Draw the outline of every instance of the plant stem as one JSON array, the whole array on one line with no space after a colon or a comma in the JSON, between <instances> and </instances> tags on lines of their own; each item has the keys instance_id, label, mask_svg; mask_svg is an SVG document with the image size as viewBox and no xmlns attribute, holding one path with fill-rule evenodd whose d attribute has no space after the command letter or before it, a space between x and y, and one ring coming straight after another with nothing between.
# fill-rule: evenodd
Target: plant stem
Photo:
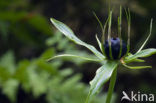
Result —
<instances>
[{"instance_id":1,"label":"plant stem","mask_svg":"<svg viewBox=\"0 0 156 103\"><path fill-rule=\"evenodd\" d=\"M110 80L109 88L106 100L106 103L110 103L111 101L112 95L114 88L116 80L117 72L117 68L115 68L115 70L113 72L112 76Z\"/></svg>"}]
</instances>

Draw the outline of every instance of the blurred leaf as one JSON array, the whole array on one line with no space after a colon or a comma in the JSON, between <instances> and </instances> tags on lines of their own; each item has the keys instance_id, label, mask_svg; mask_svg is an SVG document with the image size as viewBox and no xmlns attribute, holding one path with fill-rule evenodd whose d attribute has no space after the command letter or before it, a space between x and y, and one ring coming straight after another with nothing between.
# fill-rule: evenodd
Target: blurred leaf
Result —
<instances>
[{"instance_id":1,"label":"blurred leaf","mask_svg":"<svg viewBox=\"0 0 156 103\"><path fill-rule=\"evenodd\" d=\"M9 75L8 68L3 68L6 67L7 63L3 64L3 66L0 65L0 87L5 90L4 94L8 96L10 100L15 101L16 99L17 94L16 94L19 83L24 91L24 92L29 93L33 93L34 98L36 98L44 94L46 94L46 100L50 103L55 103L53 102L60 103L79 103L84 102L88 92L88 86L80 82L81 78L80 74L74 76L73 74L73 70L69 68L63 68L63 70L59 70L58 68L63 65L62 64L63 60L55 60L51 63L46 63L43 58L45 58L51 55L55 54L52 48L47 50L38 58L31 60L23 60L18 63L17 68L12 76L10 73ZM100 103L100 101L98 101L98 97L97 97L93 99L93 103ZM83 52L79 54L84 55L86 55L90 56L92 55L85 53L87 52ZM5 56L3 56L3 60L9 61L7 60L9 59L4 59ZM74 50L75 53L80 51ZM9 91L11 87L12 91ZM72 62L75 63L75 61ZM8 56L11 57L13 56Z\"/></svg>"},{"instance_id":2,"label":"blurred leaf","mask_svg":"<svg viewBox=\"0 0 156 103\"><path fill-rule=\"evenodd\" d=\"M16 99L17 93L16 95L18 88L18 84L20 83L16 80L14 79L10 79L3 84L3 89L2 90L4 94L8 96L9 99L13 102L17 101L16 100Z\"/></svg>"},{"instance_id":3,"label":"blurred leaf","mask_svg":"<svg viewBox=\"0 0 156 103\"><path fill-rule=\"evenodd\" d=\"M6 40L8 35L8 30L9 24L7 22L1 21L0 22L0 34L2 34L3 39Z\"/></svg>"},{"instance_id":4,"label":"blurred leaf","mask_svg":"<svg viewBox=\"0 0 156 103\"><path fill-rule=\"evenodd\" d=\"M19 12L11 11L1 11L0 14L0 19L4 21L8 21L12 23L15 23L19 21L24 20L24 17L25 19L28 15L29 16L27 12L23 11Z\"/></svg>"},{"instance_id":5,"label":"blurred leaf","mask_svg":"<svg viewBox=\"0 0 156 103\"><path fill-rule=\"evenodd\" d=\"M20 61L18 64L16 72L14 75L14 78L18 80L18 81L24 85L28 83L28 74L27 69L30 64L31 63L27 60L22 60L24 61Z\"/></svg>"},{"instance_id":6,"label":"blurred leaf","mask_svg":"<svg viewBox=\"0 0 156 103\"><path fill-rule=\"evenodd\" d=\"M66 39L61 39L60 42L57 47L59 51L60 50L65 50L67 46L67 44L69 44L69 41ZM69 45L69 46L70 46L71 45Z\"/></svg>"},{"instance_id":7,"label":"blurred leaf","mask_svg":"<svg viewBox=\"0 0 156 103\"><path fill-rule=\"evenodd\" d=\"M39 73L36 73L35 68L36 70L36 65L32 64L28 67L28 73L29 77L28 75L29 84L32 90L33 94L35 97L36 98L40 96L40 95L45 93L47 89L46 86L47 88L46 84L47 86L46 80L45 82L46 78L48 78L49 75L48 75L43 72L42 71L40 75L37 74Z\"/></svg>"},{"instance_id":8,"label":"blurred leaf","mask_svg":"<svg viewBox=\"0 0 156 103\"><path fill-rule=\"evenodd\" d=\"M40 60L36 60L36 64L38 69L39 67L42 71L42 68L45 72L46 71L52 75L56 75L57 73L57 68L54 68L54 66L47 63L45 62L47 61L42 60L38 59Z\"/></svg>"},{"instance_id":9,"label":"blurred leaf","mask_svg":"<svg viewBox=\"0 0 156 103\"><path fill-rule=\"evenodd\" d=\"M75 85L78 81L79 83L80 78L81 80L81 75L77 75L73 76L72 78L70 78L63 82L60 89L63 91L68 92L65 90L71 91L72 91L72 88L69 89L71 90L67 90L70 88L68 87L77 86Z\"/></svg>"},{"instance_id":10,"label":"blurred leaf","mask_svg":"<svg viewBox=\"0 0 156 103\"><path fill-rule=\"evenodd\" d=\"M29 2L26 0L21 0L23 1L19 0L14 0L14 2L13 2L9 0L1 0L0 6L0 10L6 10L6 8L9 9L7 8L12 7L12 9L14 9L20 6L21 7L26 7L27 6Z\"/></svg>"},{"instance_id":11,"label":"blurred leaf","mask_svg":"<svg viewBox=\"0 0 156 103\"><path fill-rule=\"evenodd\" d=\"M11 73L7 70L8 69L2 66L0 66L0 86L1 86L1 84L3 84L3 82L7 81L11 77ZM2 83L1 83L2 82Z\"/></svg>"},{"instance_id":12,"label":"blurred leaf","mask_svg":"<svg viewBox=\"0 0 156 103\"><path fill-rule=\"evenodd\" d=\"M48 21L46 21L45 17L44 17L41 15L34 14L28 21L28 23L31 27L32 28L36 29L36 31L40 32L46 35L51 35L52 33L50 32L52 32L50 28L50 24L49 26Z\"/></svg>"},{"instance_id":13,"label":"blurred leaf","mask_svg":"<svg viewBox=\"0 0 156 103\"><path fill-rule=\"evenodd\" d=\"M5 69L6 67L8 71L12 74L15 72L15 68L16 68L15 64L15 60L14 55L12 51L9 51L3 55L0 59L0 65L4 67Z\"/></svg>"},{"instance_id":14,"label":"blurred leaf","mask_svg":"<svg viewBox=\"0 0 156 103\"><path fill-rule=\"evenodd\" d=\"M61 76L65 77L71 75L73 73L72 69L68 68L63 69L65 70L60 70L60 72L59 72Z\"/></svg>"},{"instance_id":15,"label":"blurred leaf","mask_svg":"<svg viewBox=\"0 0 156 103\"><path fill-rule=\"evenodd\" d=\"M47 39L46 41L46 45L50 46L60 42L62 40L62 36L60 32L58 31L56 31L53 36Z\"/></svg>"},{"instance_id":16,"label":"blurred leaf","mask_svg":"<svg viewBox=\"0 0 156 103\"><path fill-rule=\"evenodd\" d=\"M42 52L42 56L41 54L40 58L46 61L46 59L50 58L50 57L55 55L55 50L52 48L47 49L46 52L45 50L43 54Z\"/></svg>"},{"instance_id":17,"label":"blurred leaf","mask_svg":"<svg viewBox=\"0 0 156 103\"><path fill-rule=\"evenodd\" d=\"M15 25L12 25L11 31L14 36L16 36L16 37L19 41L23 43L31 45L29 44L34 45L37 44L35 45L40 44L38 42L38 38L35 38L33 32L29 32L31 31L24 25L22 25L19 23Z\"/></svg>"}]
</instances>

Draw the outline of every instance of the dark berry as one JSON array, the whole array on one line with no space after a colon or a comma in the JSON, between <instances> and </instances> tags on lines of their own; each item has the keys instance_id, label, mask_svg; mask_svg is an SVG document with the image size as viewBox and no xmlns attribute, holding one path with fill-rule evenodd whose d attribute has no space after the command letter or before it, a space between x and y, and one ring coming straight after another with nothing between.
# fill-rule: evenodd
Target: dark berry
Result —
<instances>
[{"instance_id":1,"label":"dark berry","mask_svg":"<svg viewBox=\"0 0 156 103\"><path fill-rule=\"evenodd\" d=\"M120 39L118 38L111 38L111 44L112 58L115 59L119 59L125 55L127 51L127 47L126 43L122 40L122 46L121 55L119 58L120 50ZM108 40L106 40L104 45L104 49L106 57L109 59L110 59L109 48Z\"/></svg>"}]
</instances>

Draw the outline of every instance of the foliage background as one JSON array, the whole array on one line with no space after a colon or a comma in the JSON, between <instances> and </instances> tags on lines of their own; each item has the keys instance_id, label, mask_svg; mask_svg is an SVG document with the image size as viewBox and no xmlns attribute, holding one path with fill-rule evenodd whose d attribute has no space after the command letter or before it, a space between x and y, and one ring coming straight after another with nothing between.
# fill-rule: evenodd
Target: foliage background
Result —
<instances>
[{"instance_id":1,"label":"foliage background","mask_svg":"<svg viewBox=\"0 0 156 103\"><path fill-rule=\"evenodd\" d=\"M58 19L71 27L77 36L84 41L97 47L98 48L95 38L96 32L100 38L100 28L92 12L93 10L99 16L100 20L104 22L107 18L108 2L104 0L33 0L1 0L0 3L0 102L7 103L15 102L20 103L32 103L36 102L45 103L82 103L87 95L89 86L88 85L89 81L95 76L95 72L99 65L94 63L81 60L77 60L70 58L59 59L49 63L45 62L46 59L60 53L72 53L82 55L93 56L85 48L75 45L59 33L50 22L49 18L52 17ZM119 6L121 5L126 8L130 8L132 19L131 42L131 51L134 53L145 39L148 36L150 19L154 19L152 35L146 47L151 48L156 48L156 27L155 23L156 17L156 0L112 0L111 5L114 9L113 20L113 31L112 36L117 36L116 32L117 16L119 12ZM156 93L155 83L156 79L156 63L155 65L156 55L155 55L146 59L148 65L152 65L153 69L137 70L138 71L129 70L123 67L119 67L118 72L118 77L115 89L115 93L114 95L117 99L115 103L120 102L123 90L129 92L131 91L147 93ZM108 85L107 83L101 94L94 99L93 103L102 103L105 97L104 93L107 91ZM123 31L122 36L126 41L127 33L127 25L125 16L123 16Z\"/></svg>"}]
</instances>

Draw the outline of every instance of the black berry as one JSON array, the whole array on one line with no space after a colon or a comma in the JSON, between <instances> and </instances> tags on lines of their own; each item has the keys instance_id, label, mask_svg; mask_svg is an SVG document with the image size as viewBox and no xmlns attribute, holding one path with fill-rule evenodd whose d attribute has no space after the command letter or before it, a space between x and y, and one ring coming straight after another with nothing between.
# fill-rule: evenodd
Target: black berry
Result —
<instances>
[{"instance_id":1,"label":"black berry","mask_svg":"<svg viewBox=\"0 0 156 103\"><path fill-rule=\"evenodd\" d=\"M119 59L125 55L127 51L127 47L126 43L122 40L122 46L121 55L119 58L120 50L120 39L118 38L111 38L111 44L112 58L115 59ZM106 40L104 44L104 48L105 54L108 59L110 59L109 48L108 40Z\"/></svg>"}]
</instances>

